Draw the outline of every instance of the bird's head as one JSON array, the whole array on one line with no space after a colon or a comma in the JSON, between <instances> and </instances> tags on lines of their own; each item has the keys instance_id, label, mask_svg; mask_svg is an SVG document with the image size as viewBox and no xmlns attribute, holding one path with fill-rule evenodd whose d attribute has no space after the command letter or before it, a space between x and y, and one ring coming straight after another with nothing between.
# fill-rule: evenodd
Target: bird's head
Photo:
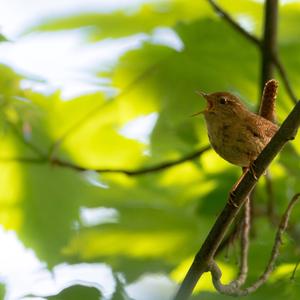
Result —
<instances>
[{"instance_id":1,"label":"bird's head","mask_svg":"<svg viewBox=\"0 0 300 300\"><path fill-rule=\"evenodd\" d=\"M199 91L197 91L197 94L203 97L207 102L207 107L202 111L195 114L194 115L202 114L202 113L206 116L211 114L219 116L225 115L228 116L233 116L240 113L241 111L245 111L246 107L244 105L238 97L230 93L226 92L217 92L209 94Z\"/></svg>"}]
</instances>

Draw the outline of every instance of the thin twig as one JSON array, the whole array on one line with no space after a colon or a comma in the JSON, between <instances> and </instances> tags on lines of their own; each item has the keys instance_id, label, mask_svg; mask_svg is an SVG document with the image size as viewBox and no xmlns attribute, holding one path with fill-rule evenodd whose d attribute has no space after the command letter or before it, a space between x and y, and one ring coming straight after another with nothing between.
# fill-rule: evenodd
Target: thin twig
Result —
<instances>
[{"instance_id":1,"label":"thin twig","mask_svg":"<svg viewBox=\"0 0 300 300\"><path fill-rule=\"evenodd\" d=\"M282 242L282 236L287 227L291 211L296 203L300 197L300 192L293 197L281 219L276 235L275 240L269 261L263 273L256 282L247 288L241 289L234 284L224 285L221 282L222 272L214 261L211 261L210 267L212 268L210 270L212 275L213 281L215 287L220 293L235 296L244 296L254 292L263 284L267 281L274 268L275 262L279 254L279 249Z\"/></svg>"},{"instance_id":2,"label":"thin twig","mask_svg":"<svg viewBox=\"0 0 300 300\"><path fill-rule=\"evenodd\" d=\"M253 43L258 46L261 47L261 41L256 37L242 27L241 27L239 23L238 23L224 10L213 0L207 0L218 15L220 16L230 24L233 28L239 32L245 37Z\"/></svg>"},{"instance_id":3,"label":"thin twig","mask_svg":"<svg viewBox=\"0 0 300 300\"><path fill-rule=\"evenodd\" d=\"M216 13L222 17L227 22L236 30L242 34L243 36L261 49L262 48L262 44L259 38L256 37L252 34L247 31L237 22L222 8L213 0L207 0L210 4ZM293 103L296 104L298 100L293 90L286 71L277 53L273 53L272 56L273 63L274 63L280 75L285 87L288 94Z\"/></svg>"},{"instance_id":4,"label":"thin twig","mask_svg":"<svg viewBox=\"0 0 300 300\"><path fill-rule=\"evenodd\" d=\"M135 175L141 175L160 171L174 166L185 162L191 160L195 159L207 151L211 148L210 146L206 146L196 151L179 159L165 162L152 166L146 167L139 169L135 170L119 169L95 169L87 168L68 162L64 161L54 158L51 162L55 165L72 169L78 171L94 171L100 173L121 173L132 176Z\"/></svg>"},{"instance_id":5,"label":"thin twig","mask_svg":"<svg viewBox=\"0 0 300 300\"><path fill-rule=\"evenodd\" d=\"M6 158L0 158L0 162L14 162L27 163L42 164L49 163L55 166L57 166L72 169L76 171L92 171L100 173L121 173L132 176L147 174L160 171L191 160L195 159L200 156L211 148L210 146L205 146L203 148L176 160L169 161L165 162L152 166L142 168L135 170L119 169L97 168L99 169L88 168L55 158L51 159L47 158L28 158L24 157Z\"/></svg>"},{"instance_id":6,"label":"thin twig","mask_svg":"<svg viewBox=\"0 0 300 300\"><path fill-rule=\"evenodd\" d=\"M212 260L226 232L232 221L236 216L239 210L243 205L247 196L255 186L257 181L250 170L248 170L233 191L224 208L211 229L201 248L197 254L174 299L177 300L187 300L190 296L196 284L203 273L207 271ZM254 162L254 171L258 179L263 174L269 165L285 144L290 140L294 139L297 131L300 125L300 101L299 101L270 141Z\"/></svg>"},{"instance_id":7,"label":"thin twig","mask_svg":"<svg viewBox=\"0 0 300 300\"><path fill-rule=\"evenodd\" d=\"M234 280L233 284L237 287L238 287L242 286L245 282L247 278L248 272L248 262L249 242L250 220L250 197L249 194L245 202L244 209L244 217L242 230L241 243L241 257L240 268L238 278Z\"/></svg>"},{"instance_id":8,"label":"thin twig","mask_svg":"<svg viewBox=\"0 0 300 300\"><path fill-rule=\"evenodd\" d=\"M250 293L255 291L264 283L265 283L274 268L275 262L279 254L279 248L282 243L282 235L286 229L288 224L289 218L292 210L294 206L299 199L300 197L300 193L297 193L292 199L289 204L283 216L282 217L278 230L276 234L275 242L272 249L271 256L269 260L268 264L264 272L258 280L252 285L246 289L247 293Z\"/></svg>"},{"instance_id":9,"label":"thin twig","mask_svg":"<svg viewBox=\"0 0 300 300\"><path fill-rule=\"evenodd\" d=\"M244 208L244 213L241 218L238 219L235 225L233 230L226 239L223 240L217 251L215 256L217 256L225 247L233 242L237 237L241 236L241 254L239 272L238 277L229 284L237 288L241 286L245 283L248 273L248 263L249 241L249 237L251 222L251 200L250 196L254 195L253 194L253 190L248 196L245 203Z\"/></svg>"},{"instance_id":10,"label":"thin twig","mask_svg":"<svg viewBox=\"0 0 300 300\"><path fill-rule=\"evenodd\" d=\"M294 280L295 278L296 272L300 263L300 259L297 260L299 261L297 261L292 273L291 278L290 276L290 280Z\"/></svg>"},{"instance_id":11,"label":"thin twig","mask_svg":"<svg viewBox=\"0 0 300 300\"><path fill-rule=\"evenodd\" d=\"M277 70L280 75L285 87L288 94L290 98L293 102L295 104L297 103L298 99L291 86L291 84L288 78L287 72L286 71L282 63L277 54L274 54L272 58Z\"/></svg>"}]
</instances>

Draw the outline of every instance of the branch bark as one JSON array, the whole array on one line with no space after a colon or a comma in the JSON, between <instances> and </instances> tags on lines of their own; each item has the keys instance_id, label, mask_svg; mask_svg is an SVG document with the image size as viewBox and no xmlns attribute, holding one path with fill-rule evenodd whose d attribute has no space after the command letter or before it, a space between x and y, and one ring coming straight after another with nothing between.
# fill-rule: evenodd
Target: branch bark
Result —
<instances>
[{"instance_id":1,"label":"branch bark","mask_svg":"<svg viewBox=\"0 0 300 300\"><path fill-rule=\"evenodd\" d=\"M39 158L23 157L4 158L0 158L0 162L16 162L34 164L44 164L49 163L55 166L72 169L72 170L81 172L88 171L93 171L99 173L122 173L130 176L134 176L147 174L160 171L197 158L207 151L211 149L210 145L208 145L194 152L176 160L167 161L162 163L147 167L141 168L136 170L124 169L119 169L99 168L94 169L85 167L75 164L71 162L65 161L58 158L53 158L45 156Z\"/></svg>"},{"instance_id":2,"label":"branch bark","mask_svg":"<svg viewBox=\"0 0 300 300\"><path fill-rule=\"evenodd\" d=\"M277 56L277 34L278 12L278 0L266 0L265 9L264 35L261 44L262 48L261 55L262 53L261 80L261 91L263 91L265 83L269 80L273 78L274 69L274 65L273 58Z\"/></svg>"},{"instance_id":3,"label":"branch bark","mask_svg":"<svg viewBox=\"0 0 300 300\"><path fill-rule=\"evenodd\" d=\"M294 195L281 219L275 238L275 240L269 260L264 272L258 279L258 280L248 287L242 289L234 282L224 286L221 282L222 272L214 261L211 262L211 269L210 269L212 276L214 285L217 290L221 293L234 296L245 296L256 291L257 289L265 283L271 274L274 268L276 260L279 254L279 249L282 243L282 235L287 227L290 214L294 206L300 197L300 192L299 194Z\"/></svg>"},{"instance_id":4,"label":"branch bark","mask_svg":"<svg viewBox=\"0 0 300 300\"><path fill-rule=\"evenodd\" d=\"M226 20L233 28L239 32L246 38L252 42L254 44L259 47L261 47L261 43L260 39L253 35L242 27L224 10L218 5L216 3L214 0L207 0L212 7L216 13Z\"/></svg>"},{"instance_id":5,"label":"branch bark","mask_svg":"<svg viewBox=\"0 0 300 300\"><path fill-rule=\"evenodd\" d=\"M199 251L196 255L194 260L179 289L177 294L175 295L174 300L187 300L190 296L196 284L203 273L209 271L209 265L213 258L230 224L237 214L239 210L243 205L247 196L256 185L256 181L249 169L243 178L234 190L233 196L231 197L231 201L234 201L237 207L233 206L229 200L229 198L223 210L220 214ZM294 139L300 124L300 100L298 102L269 143L260 154L254 162L255 169L255 173L258 178L264 173L268 166L288 141Z\"/></svg>"},{"instance_id":6,"label":"branch bark","mask_svg":"<svg viewBox=\"0 0 300 300\"><path fill-rule=\"evenodd\" d=\"M86 168L69 162L54 158L50 162L57 166L69 168L78 171L94 171L98 173L121 173L132 176L135 175L141 175L160 171L173 166L183 163L187 161L192 160L198 157L211 148L209 145L208 145L195 152L181 158L177 160L175 160L164 162L160 164L135 170L119 169L96 169Z\"/></svg>"},{"instance_id":7,"label":"branch bark","mask_svg":"<svg viewBox=\"0 0 300 300\"><path fill-rule=\"evenodd\" d=\"M248 263L249 241L250 221L250 217L251 209L250 204L251 198L250 200L250 195L248 195L245 202L244 207L244 217L242 230L241 239L241 253L240 264L240 268L238 276L231 284L237 287L239 287L243 285L246 281L248 273Z\"/></svg>"},{"instance_id":8,"label":"branch bark","mask_svg":"<svg viewBox=\"0 0 300 300\"><path fill-rule=\"evenodd\" d=\"M247 31L237 22L224 10L213 0L207 0L208 2L212 7L215 12L219 15L231 26L240 33L247 39L261 50L262 48L262 44L261 40L249 32ZM296 104L298 100L289 80L288 77L287 73L279 57L277 52L272 54L272 60L283 82L287 92L290 98L294 104Z\"/></svg>"}]
</instances>

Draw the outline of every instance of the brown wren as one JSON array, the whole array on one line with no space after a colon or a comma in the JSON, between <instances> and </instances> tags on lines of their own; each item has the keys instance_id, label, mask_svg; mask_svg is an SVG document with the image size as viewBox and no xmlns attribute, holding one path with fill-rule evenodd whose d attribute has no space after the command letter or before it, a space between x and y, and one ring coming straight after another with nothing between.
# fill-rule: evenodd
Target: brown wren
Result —
<instances>
[{"instance_id":1,"label":"brown wren","mask_svg":"<svg viewBox=\"0 0 300 300\"><path fill-rule=\"evenodd\" d=\"M208 104L205 110L194 115L203 113L205 118L209 140L213 148L222 158L231 163L245 168L249 168L253 162L273 136L278 129L278 126L266 119L249 111L237 96L227 92L219 92L208 94L201 92L196 92L200 95L204 97Z\"/></svg>"}]
</instances>

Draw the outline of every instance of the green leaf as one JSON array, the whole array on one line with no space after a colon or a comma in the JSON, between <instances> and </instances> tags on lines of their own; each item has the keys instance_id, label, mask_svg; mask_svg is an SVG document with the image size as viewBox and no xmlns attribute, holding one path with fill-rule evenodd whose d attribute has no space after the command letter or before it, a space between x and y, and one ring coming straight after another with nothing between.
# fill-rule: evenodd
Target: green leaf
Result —
<instances>
[{"instance_id":1,"label":"green leaf","mask_svg":"<svg viewBox=\"0 0 300 300\"><path fill-rule=\"evenodd\" d=\"M1 284L0 285L0 299L3 300L4 300L5 296L5 289L6 291L5 285Z\"/></svg>"},{"instance_id":2,"label":"green leaf","mask_svg":"<svg viewBox=\"0 0 300 300\"><path fill-rule=\"evenodd\" d=\"M46 297L50 300L83 300L81 299L97 300L101 299L101 294L99 290L93 287L89 287L81 285L75 285L65 289L58 294L54 296Z\"/></svg>"},{"instance_id":3,"label":"green leaf","mask_svg":"<svg viewBox=\"0 0 300 300\"><path fill-rule=\"evenodd\" d=\"M0 33L0 42L8 42L9 41L4 35Z\"/></svg>"},{"instance_id":4,"label":"green leaf","mask_svg":"<svg viewBox=\"0 0 300 300\"><path fill-rule=\"evenodd\" d=\"M123 11L119 11L108 14L92 13L84 14L45 21L31 30L47 31L73 29L78 28L88 28L93 40L96 40L108 38L117 38L131 35L143 32L145 33L149 33L155 28L159 26L173 26L178 20L187 21L192 20L208 13L209 9L205 3L200 1L189 1L189 5L186 5L186 2L181 0L177 0L173 1L167 1L155 2L143 5L137 10L129 12Z\"/></svg>"},{"instance_id":5,"label":"green leaf","mask_svg":"<svg viewBox=\"0 0 300 300\"><path fill-rule=\"evenodd\" d=\"M57 158L88 168L126 169L133 170L162 163L171 159L179 159L208 144L207 132L203 118L190 118L192 114L203 109L205 103L193 92L198 89L208 92L224 90L237 94L255 112L259 100L260 56L259 49L215 13L206 1L166 0L147 4L136 10L74 15L46 20L32 30L49 31L83 28L92 40L127 37L143 32L149 34L148 40L137 49L125 53L105 75L117 94L109 99L102 93L94 93L63 101L59 90L48 96L20 88L23 77L6 66L0 65L0 127L1 131L0 164L0 222L5 228L14 229L25 246L34 250L39 259L51 267L63 262L106 262L115 271L125 275L124 283L117 280L117 288L113 297L123 299L125 281L131 282L147 273L164 273L177 280L185 275L185 262L190 261L200 247L220 211L227 201L228 193L240 174L240 168L231 166L212 151L207 151L200 157L169 168L138 176L115 173L101 173L88 180L89 175L51 163ZM253 282L262 272L268 259L274 239L274 225L269 223L266 214L269 197L264 180L260 180L254 199L253 231L249 260L249 283ZM291 217L291 231L283 237L285 241L277 265L279 271L260 289L248 298L259 299L296 298L299 288L287 280L295 260L300 210L296 207ZM278 216L284 211L288 201L299 188L299 156L300 135L293 142L293 147L286 147L271 167L274 196L274 210ZM296 93L300 93L299 80L299 3L280 6L279 53ZM239 22L258 37L262 35L263 11L261 3L250 1L219 0L220 4ZM119 131L126 123L151 113L157 113L158 117L148 145L122 136ZM157 44L152 38L156 28L167 27L176 33L184 46L179 50ZM74 285L51 298L56 299L91 299L100 297L98 290ZM93 225L86 224L82 215L82 208L96 209L111 208L117 217L112 220L99 217ZM279 124L293 107L280 79L277 109ZM224 268L225 279L237 271L238 241L229 251L228 268ZM206 292L194 298L220 299L219 293ZM104 76L99 65L98 77Z\"/></svg>"}]
</instances>

